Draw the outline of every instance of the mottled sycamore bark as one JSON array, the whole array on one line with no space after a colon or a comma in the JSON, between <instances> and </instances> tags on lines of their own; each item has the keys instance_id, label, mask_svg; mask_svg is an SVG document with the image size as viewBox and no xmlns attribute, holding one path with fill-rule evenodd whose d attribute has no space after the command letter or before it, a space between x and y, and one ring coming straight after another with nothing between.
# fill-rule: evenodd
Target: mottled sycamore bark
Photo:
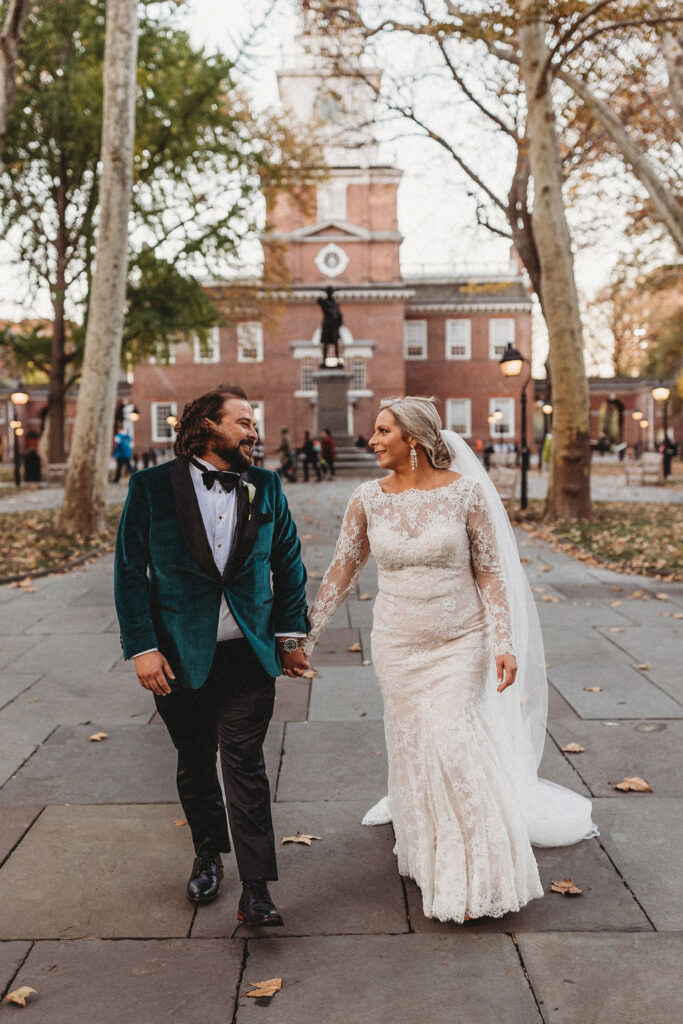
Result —
<instances>
[{"instance_id":1,"label":"mottled sycamore bark","mask_svg":"<svg viewBox=\"0 0 683 1024\"><path fill-rule=\"evenodd\" d=\"M59 526L69 532L106 533L106 496L107 470L112 436L124 317L128 256L128 222L131 200L135 122L134 109L137 55L137 0L108 0L104 71L104 103L101 154L100 215L95 268L88 319L83 370L73 440L69 460L64 501Z\"/></svg>"}]
</instances>

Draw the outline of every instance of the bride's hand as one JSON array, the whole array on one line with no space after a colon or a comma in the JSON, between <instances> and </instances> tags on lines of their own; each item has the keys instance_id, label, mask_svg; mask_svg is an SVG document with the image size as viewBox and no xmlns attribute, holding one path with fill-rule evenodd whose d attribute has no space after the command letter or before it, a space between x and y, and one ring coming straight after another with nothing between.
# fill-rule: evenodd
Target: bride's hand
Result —
<instances>
[{"instance_id":1,"label":"bride's hand","mask_svg":"<svg viewBox=\"0 0 683 1024\"><path fill-rule=\"evenodd\" d=\"M497 688L497 692L501 692L514 683L517 672L517 662L515 656L509 652L498 656L495 658L497 670L497 678L500 685Z\"/></svg>"}]
</instances>

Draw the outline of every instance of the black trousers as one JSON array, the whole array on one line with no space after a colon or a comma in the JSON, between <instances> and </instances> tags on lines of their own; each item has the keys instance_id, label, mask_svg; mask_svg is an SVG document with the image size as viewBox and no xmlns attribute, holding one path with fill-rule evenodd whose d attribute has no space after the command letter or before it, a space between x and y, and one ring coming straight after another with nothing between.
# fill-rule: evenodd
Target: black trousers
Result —
<instances>
[{"instance_id":1,"label":"black trousers","mask_svg":"<svg viewBox=\"0 0 683 1024\"><path fill-rule=\"evenodd\" d=\"M217 775L216 763L219 750L230 827L240 879L277 880L277 871L270 802L270 791L263 754L263 744L272 714L275 694L274 679L267 674L246 640L242 638L218 643L208 678L198 691L172 684L171 694L155 697L156 705L178 752L177 783L179 797L190 829L197 855L230 851L225 807Z\"/></svg>"}]
</instances>

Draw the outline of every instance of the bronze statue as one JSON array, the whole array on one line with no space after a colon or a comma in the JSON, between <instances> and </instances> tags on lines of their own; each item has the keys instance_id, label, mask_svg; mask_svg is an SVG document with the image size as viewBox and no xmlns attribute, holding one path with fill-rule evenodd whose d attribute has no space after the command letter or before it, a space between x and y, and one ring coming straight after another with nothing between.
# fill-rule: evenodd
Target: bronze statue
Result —
<instances>
[{"instance_id":1,"label":"bronze statue","mask_svg":"<svg viewBox=\"0 0 683 1024\"><path fill-rule=\"evenodd\" d=\"M339 343L340 331L343 321L341 310L339 304L333 296L335 290L328 285L325 289L326 298L318 298L318 302L323 312L323 318L321 334L322 358L321 366L325 367L327 363L329 346L333 347L335 363L340 366L342 362L339 356Z\"/></svg>"}]
</instances>

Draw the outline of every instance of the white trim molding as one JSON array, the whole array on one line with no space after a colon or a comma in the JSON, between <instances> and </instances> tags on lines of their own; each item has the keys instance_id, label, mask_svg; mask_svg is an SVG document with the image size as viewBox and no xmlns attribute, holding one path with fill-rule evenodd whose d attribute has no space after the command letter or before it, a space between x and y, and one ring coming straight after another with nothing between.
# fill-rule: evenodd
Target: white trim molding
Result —
<instances>
[{"instance_id":1,"label":"white trim molding","mask_svg":"<svg viewBox=\"0 0 683 1024\"><path fill-rule=\"evenodd\" d=\"M409 305L407 312L411 313L447 313L451 312L455 313L462 312L471 313L475 311L485 313L530 313L533 305L529 302L521 302L514 299L509 302L491 303L481 303L474 301L467 303L418 303Z\"/></svg>"}]
</instances>

